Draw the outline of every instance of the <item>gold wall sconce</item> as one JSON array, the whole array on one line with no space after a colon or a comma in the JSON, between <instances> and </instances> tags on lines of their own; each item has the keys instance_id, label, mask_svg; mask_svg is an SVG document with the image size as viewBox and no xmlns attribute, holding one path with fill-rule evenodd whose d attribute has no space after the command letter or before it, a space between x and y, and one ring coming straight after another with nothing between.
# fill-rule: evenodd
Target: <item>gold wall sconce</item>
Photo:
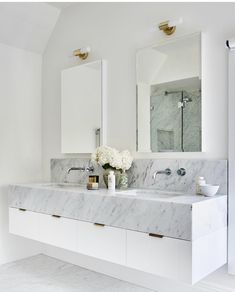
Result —
<instances>
[{"instance_id":1,"label":"gold wall sconce","mask_svg":"<svg viewBox=\"0 0 235 292\"><path fill-rule=\"evenodd\" d=\"M92 49L88 46L89 47L85 47L78 49L74 50L73 52L73 56L78 57L82 60L88 59L87 58L91 50Z\"/></svg>"},{"instance_id":2,"label":"gold wall sconce","mask_svg":"<svg viewBox=\"0 0 235 292\"><path fill-rule=\"evenodd\" d=\"M180 19L169 21L165 21L160 23L158 27L159 27L159 30L162 30L167 36L168 34L168 36L173 34L176 30L176 25L181 24L183 22L182 18L178 18Z\"/></svg>"}]
</instances>

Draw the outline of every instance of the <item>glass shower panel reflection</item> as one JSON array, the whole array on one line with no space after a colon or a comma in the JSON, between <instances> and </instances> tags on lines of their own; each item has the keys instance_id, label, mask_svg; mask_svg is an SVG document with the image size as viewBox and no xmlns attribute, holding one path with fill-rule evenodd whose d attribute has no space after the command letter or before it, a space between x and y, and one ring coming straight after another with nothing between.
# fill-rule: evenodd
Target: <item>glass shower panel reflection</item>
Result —
<instances>
[{"instance_id":1,"label":"glass shower panel reflection","mask_svg":"<svg viewBox=\"0 0 235 292\"><path fill-rule=\"evenodd\" d=\"M191 102L187 102L183 108L183 148L185 152L194 152L201 151L201 91L199 90L191 90L193 91L188 91L184 94L186 94L188 98L192 100Z\"/></svg>"},{"instance_id":2,"label":"glass shower panel reflection","mask_svg":"<svg viewBox=\"0 0 235 292\"><path fill-rule=\"evenodd\" d=\"M181 121L178 107L179 95L177 99L174 95L165 95L165 92L160 93L162 94L151 96L150 103L150 114L151 148L152 152L176 152L181 151L180 146L181 125Z\"/></svg>"},{"instance_id":3,"label":"glass shower panel reflection","mask_svg":"<svg viewBox=\"0 0 235 292\"><path fill-rule=\"evenodd\" d=\"M167 91L157 92L150 97L150 122L151 152L186 152L201 151L201 95L200 90L196 89L197 90L191 90Z\"/></svg>"}]
</instances>

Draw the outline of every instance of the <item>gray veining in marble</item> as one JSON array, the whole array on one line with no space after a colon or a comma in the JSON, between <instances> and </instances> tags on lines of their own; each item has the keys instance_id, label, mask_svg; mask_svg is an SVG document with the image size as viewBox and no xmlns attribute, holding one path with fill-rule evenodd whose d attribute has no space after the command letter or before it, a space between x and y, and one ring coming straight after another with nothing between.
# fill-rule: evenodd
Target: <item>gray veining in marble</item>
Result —
<instances>
[{"instance_id":1,"label":"gray veining in marble","mask_svg":"<svg viewBox=\"0 0 235 292\"><path fill-rule=\"evenodd\" d=\"M0 266L0 291L5 292L154 292L150 290L95 272L71 264L43 255L39 255L28 258L8 264Z\"/></svg>"},{"instance_id":2,"label":"gray veining in marble","mask_svg":"<svg viewBox=\"0 0 235 292\"><path fill-rule=\"evenodd\" d=\"M91 159L85 158L68 158L64 159L51 159L51 181L54 182L74 182L80 184L86 185L88 178L89 173L85 172L77 171L71 171L68 175L67 170L71 167L87 167L91 165L90 160ZM100 186L103 187L105 186L102 178L103 170L102 168L96 165L94 165L95 170L94 173L100 176Z\"/></svg>"},{"instance_id":3,"label":"gray veining in marble","mask_svg":"<svg viewBox=\"0 0 235 292\"><path fill-rule=\"evenodd\" d=\"M130 187L147 188L153 188L163 190L186 192L189 192L193 194L196 192L196 181L199 176L204 176L207 183L213 184L220 185L219 193L227 194L227 161L225 160L179 159L135 159L129 173ZM167 168L170 168L172 171L172 175L168 176L164 175L157 175L155 182L152 175L157 170L163 170ZM182 177L176 173L179 168L186 168L186 175Z\"/></svg>"},{"instance_id":4,"label":"gray veining in marble","mask_svg":"<svg viewBox=\"0 0 235 292\"><path fill-rule=\"evenodd\" d=\"M119 191L114 192L110 192L106 189L101 189L97 191L89 191L82 187L69 186L68 188L60 187L56 184L34 184L30 185L13 185L9 186L9 207L22 208L32 211L51 215L56 214L68 218L95 223L101 223L110 226L138 231L141 232L161 234L165 236L187 240L193 240L216 230L227 226L227 196L217 196L210 198L199 196L187 195L180 193L176 193L172 194L164 192L158 192L151 194L144 190L136 195L126 195ZM211 216L206 219L200 216L200 209L204 210L203 203L208 201L213 201L213 207L211 211ZM195 225L192 221L194 216L194 208L199 215L195 220L203 223ZM203 224L206 226L201 234L200 228ZM212 224L215 218L217 218L216 223Z\"/></svg>"},{"instance_id":5,"label":"gray veining in marble","mask_svg":"<svg viewBox=\"0 0 235 292\"><path fill-rule=\"evenodd\" d=\"M197 177L204 176L207 182L207 183L220 185L220 188L219 192L223 194L227 194L227 160L179 159L135 159L131 168L128 172L129 176L129 186L133 188L152 188L162 190L186 192L195 193L195 185ZM89 166L89 159L83 158L73 158L69 159L51 159L51 182L73 182L80 183L85 185L87 181L87 176L88 174L76 171L67 176L67 168L74 166ZM157 175L155 182L153 179L153 173L157 170L164 170L165 168L169 168L173 171L171 176L161 175ZM95 173L101 176L100 177L101 187L104 187L102 176L103 168L95 166ZM176 170L182 167L186 169L186 175L182 177L178 176Z\"/></svg>"}]
</instances>

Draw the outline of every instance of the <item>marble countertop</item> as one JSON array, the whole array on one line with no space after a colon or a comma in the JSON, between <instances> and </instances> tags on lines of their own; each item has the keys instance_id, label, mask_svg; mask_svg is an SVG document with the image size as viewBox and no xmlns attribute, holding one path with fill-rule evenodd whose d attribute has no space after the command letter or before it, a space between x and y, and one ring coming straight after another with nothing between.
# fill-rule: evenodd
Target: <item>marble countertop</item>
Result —
<instances>
[{"instance_id":1,"label":"marble countertop","mask_svg":"<svg viewBox=\"0 0 235 292\"><path fill-rule=\"evenodd\" d=\"M111 226L149 233L155 233L170 237L188 240L194 240L226 226L227 226L227 196L223 195L217 195L213 197L206 197L179 192L159 191L151 189L134 189L110 191L106 189L92 190L88 190L83 186L55 183L47 183L43 184L17 184L9 186L9 207L20 208L24 208L28 210L52 215L53 214L59 215L65 217L84 221L100 223Z\"/></svg>"}]
</instances>

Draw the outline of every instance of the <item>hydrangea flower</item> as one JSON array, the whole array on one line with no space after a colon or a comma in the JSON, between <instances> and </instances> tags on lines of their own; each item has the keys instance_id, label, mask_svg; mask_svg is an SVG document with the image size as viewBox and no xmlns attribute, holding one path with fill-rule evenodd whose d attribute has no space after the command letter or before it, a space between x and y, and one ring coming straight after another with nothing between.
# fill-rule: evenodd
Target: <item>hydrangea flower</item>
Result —
<instances>
[{"instance_id":1,"label":"hydrangea flower","mask_svg":"<svg viewBox=\"0 0 235 292\"><path fill-rule=\"evenodd\" d=\"M102 147L98 147L92 155L91 158L91 162L95 164L97 164L101 166L105 169L109 168L118 169L122 170L124 172L130 168L132 163L133 159L129 151L127 150L120 152L114 148L112 148L108 146L100 146Z\"/></svg>"}]
</instances>

